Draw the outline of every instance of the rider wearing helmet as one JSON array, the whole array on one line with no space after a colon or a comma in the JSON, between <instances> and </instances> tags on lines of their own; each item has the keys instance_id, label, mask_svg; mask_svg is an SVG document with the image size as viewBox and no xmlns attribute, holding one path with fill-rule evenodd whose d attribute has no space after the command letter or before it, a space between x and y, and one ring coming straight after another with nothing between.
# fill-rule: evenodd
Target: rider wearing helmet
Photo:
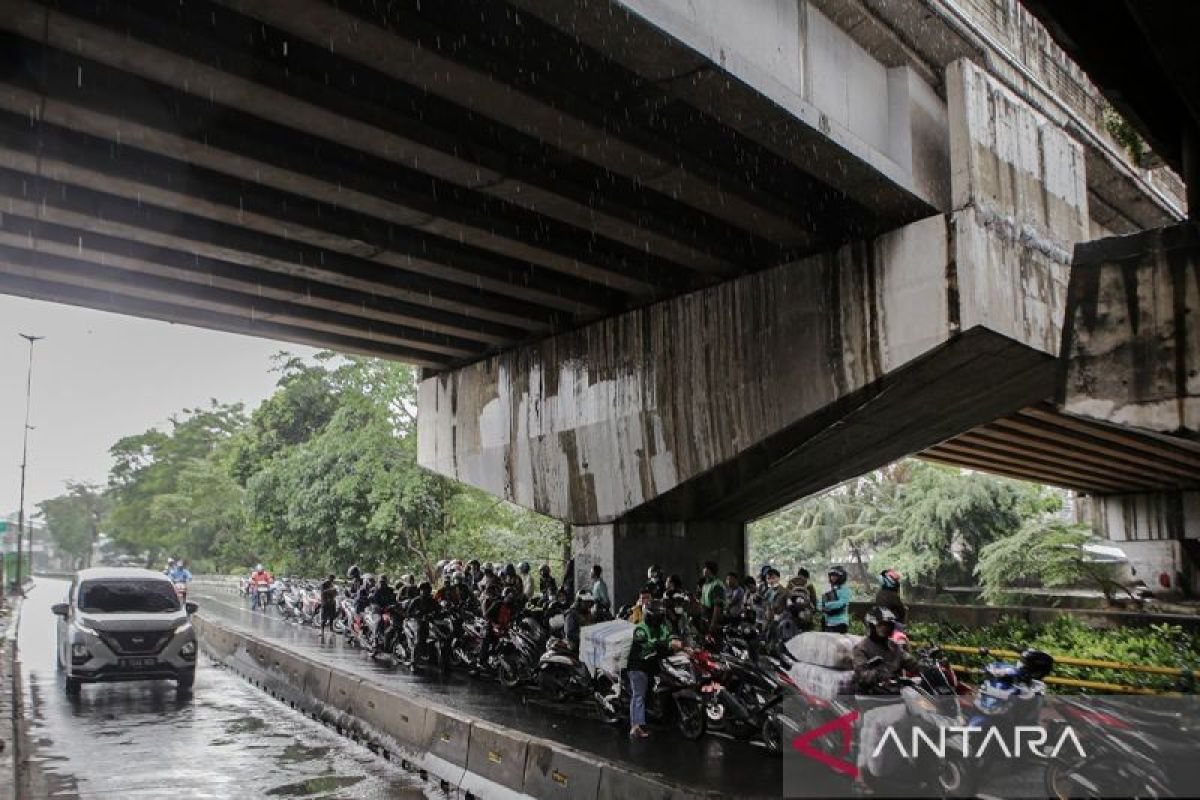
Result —
<instances>
[{"instance_id":1,"label":"rider wearing helmet","mask_svg":"<svg viewBox=\"0 0 1200 800\"><path fill-rule=\"evenodd\" d=\"M875 598L874 605L888 608L895 616L898 629L903 630L908 618L908 610L899 593L902 577L896 569L885 569L879 575L879 588Z\"/></svg>"},{"instance_id":2,"label":"rider wearing helmet","mask_svg":"<svg viewBox=\"0 0 1200 800\"><path fill-rule=\"evenodd\" d=\"M252 604L252 608L258 606L260 601L259 592L259 587L263 586L270 587L273 582L273 578L260 562L252 572L249 578ZM268 598L263 597L264 601Z\"/></svg>"},{"instance_id":3,"label":"rider wearing helmet","mask_svg":"<svg viewBox=\"0 0 1200 800\"><path fill-rule=\"evenodd\" d=\"M820 608L824 617L823 630L827 632L847 633L849 626L849 609L851 598L851 591L846 585L848 575L844 567L837 565L829 568L828 575L830 589L822 595L820 601Z\"/></svg>"},{"instance_id":4,"label":"rider wearing helmet","mask_svg":"<svg viewBox=\"0 0 1200 800\"><path fill-rule=\"evenodd\" d=\"M346 575L348 583L347 591L350 596L356 596L362 584L362 574L360 569L356 564L350 566L347 571Z\"/></svg>"},{"instance_id":5,"label":"rider wearing helmet","mask_svg":"<svg viewBox=\"0 0 1200 800\"><path fill-rule=\"evenodd\" d=\"M852 658L858 691L865 693L878 692L880 685L899 676L904 669L915 670L917 666L916 660L893 639L896 619L891 610L880 606L874 606L863 616L868 633L853 647Z\"/></svg>"},{"instance_id":6,"label":"rider wearing helmet","mask_svg":"<svg viewBox=\"0 0 1200 800\"><path fill-rule=\"evenodd\" d=\"M531 572L531 565L525 561L521 561L517 568L517 572L520 579L522 592L526 598L531 598L535 596L535 582L534 577Z\"/></svg>"},{"instance_id":7,"label":"rider wearing helmet","mask_svg":"<svg viewBox=\"0 0 1200 800\"><path fill-rule=\"evenodd\" d=\"M556 596L558 591L558 587L556 582L552 575L549 564L544 564L539 568L538 593L547 603L553 601Z\"/></svg>"},{"instance_id":8,"label":"rider wearing helmet","mask_svg":"<svg viewBox=\"0 0 1200 800\"><path fill-rule=\"evenodd\" d=\"M665 582L663 570L659 565L655 564L649 567L647 571L647 582L645 586L649 589L654 599L661 599L665 591Z\"/></svg>"},{"instance_id":9,"label":"rider wearing helmet","mask_svg":"<svg viewBox=\"0 0 1200 800\"><path fill-rule=\"evenodd\" d=\"M583 626L590 624L593 615L594 603L594 596L588 590L580 590L576 595L574 603L564 615L563 631L565 639L569 641L574 649L578 651L580 640L580 631Z\"/></svg>"}]
</instances>

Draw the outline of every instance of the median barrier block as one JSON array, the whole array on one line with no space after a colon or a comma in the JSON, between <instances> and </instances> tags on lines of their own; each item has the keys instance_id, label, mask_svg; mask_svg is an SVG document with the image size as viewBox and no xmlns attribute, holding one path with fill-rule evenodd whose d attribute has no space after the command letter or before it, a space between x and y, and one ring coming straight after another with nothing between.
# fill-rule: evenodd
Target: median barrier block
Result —
<instances>
[{"instance_id":1,"label":"median barrier block","mask_svg":"<svg viewBox=\"0 0 1200 800\"><path fill-rule=\"evenodd\" d=\"M366 723L395 740L399 744L414 748L425 748L426 707L389 689L365 680L358 686L358 712Z\"/></svg>"},{"instance_id":2,"label":"median barrier block","mask_svg":"<svg viewBox=\"0 0 1200 800\"><path fill-rule=\"evenodd\" d=\"M524 794L539 798L564 798L568 800L595 800L598 794L602 765L581 755L555 747L549 743L532 738L527 746L524 780Z\"/></svg>"},{"instance_id":3,"label":"median barrier block","mask_svg":"<svg viewBox=\"0 0 1200 800\"><path fill-rule=\"evenodd\" d=\"M467 767L471 725L470 719L464 716L460 716L443 709L427 708L425 719L425 727L422 737L423 748L430 754L463 769Z\"/></svg>"},{"instance_id":4,"label":"median barrier block","mask_svg":"<svg viewBox=\"0 0 1200 800\"><path fill-rule=\"evenodd\" d=\"M475 720L471 725L467 762L467 771L518 792L524 788L527 749L530 737L525 734Z\"/></svg>"},{"instance_id":5,"label":"median barrier block","mask_svg":"<svg viewBox=\"0 0 1200 800\"><path fill-rule=\"evenodd\" d=\"M361 711L358 696L359 687L362 682L361 678L333 669L330 672L330 677L325 702L335 709L350 715L358 715Z\"/></svg>"},{"instance_id":6,"label":"median barrier block","mask_svg":"<svg viewBox=\"0 0 1200 800\"><path fill-rule=\"evenodd\" d=\"M637 772L631 767L606 763L601 770L596 800L678 800L705 796L698 793L690 793Z\"/></svg>"}]
</instances>

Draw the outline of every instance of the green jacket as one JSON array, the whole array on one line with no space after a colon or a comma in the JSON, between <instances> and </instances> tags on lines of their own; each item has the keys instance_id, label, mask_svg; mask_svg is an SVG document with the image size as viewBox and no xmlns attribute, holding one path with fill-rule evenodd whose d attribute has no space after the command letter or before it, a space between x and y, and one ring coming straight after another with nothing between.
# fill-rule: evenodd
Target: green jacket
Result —
<instances>
[{"instance_id":1,"label":"green jacket","mask_svg":"<svg viewBox=\"0 0 1200 800\"><path fill-rule=\"evenodd\" d=\"M668 651L672 635L669 628L664 622L652 629L646 622L640 622L635 627L628 665L628 670L653 673L657 670L658 660Z\"/></svg>"}]
</instances>

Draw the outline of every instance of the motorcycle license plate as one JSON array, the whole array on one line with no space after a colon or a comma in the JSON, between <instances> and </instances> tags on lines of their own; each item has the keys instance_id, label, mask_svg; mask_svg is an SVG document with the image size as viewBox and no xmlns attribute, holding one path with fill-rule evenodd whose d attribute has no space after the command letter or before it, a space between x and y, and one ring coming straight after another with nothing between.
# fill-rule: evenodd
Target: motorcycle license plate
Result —
<instances>
[{"instance_id":1,"label":"motorcycle license plate","mask_svg":"<svg viewBox=\"0 0 1200 800\"><path fill-rule=\"evenodd\" d=\"M157 665L157 659L153 658L119 658L119 666L122 668L142 668L153 667Z\"/></svg>"}]
</instances>

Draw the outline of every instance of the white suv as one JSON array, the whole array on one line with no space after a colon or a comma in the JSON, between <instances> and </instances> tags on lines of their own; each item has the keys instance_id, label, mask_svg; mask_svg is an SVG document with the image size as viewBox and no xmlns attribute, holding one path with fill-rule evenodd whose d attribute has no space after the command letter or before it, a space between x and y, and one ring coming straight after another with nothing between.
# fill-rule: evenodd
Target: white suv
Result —
<instances>
[{"instance_id":1,"label":"white suv","mask_svg":"<svg viewBox=\"0 0 1200 800\"><path fill-rule=\"evenodd\" d=\"M190 689L194 680L197 652L195 632L188 616L198 607L192 601L182 605L171 580L161 573L139 568L92 568L78 572L71 585L66 603L55 604L52 611L59 616L57 642L58 665L66 674L66 692L77 695L83 682L155 680L175 680L180 691Z\"/></svg>"}]
</instances>

